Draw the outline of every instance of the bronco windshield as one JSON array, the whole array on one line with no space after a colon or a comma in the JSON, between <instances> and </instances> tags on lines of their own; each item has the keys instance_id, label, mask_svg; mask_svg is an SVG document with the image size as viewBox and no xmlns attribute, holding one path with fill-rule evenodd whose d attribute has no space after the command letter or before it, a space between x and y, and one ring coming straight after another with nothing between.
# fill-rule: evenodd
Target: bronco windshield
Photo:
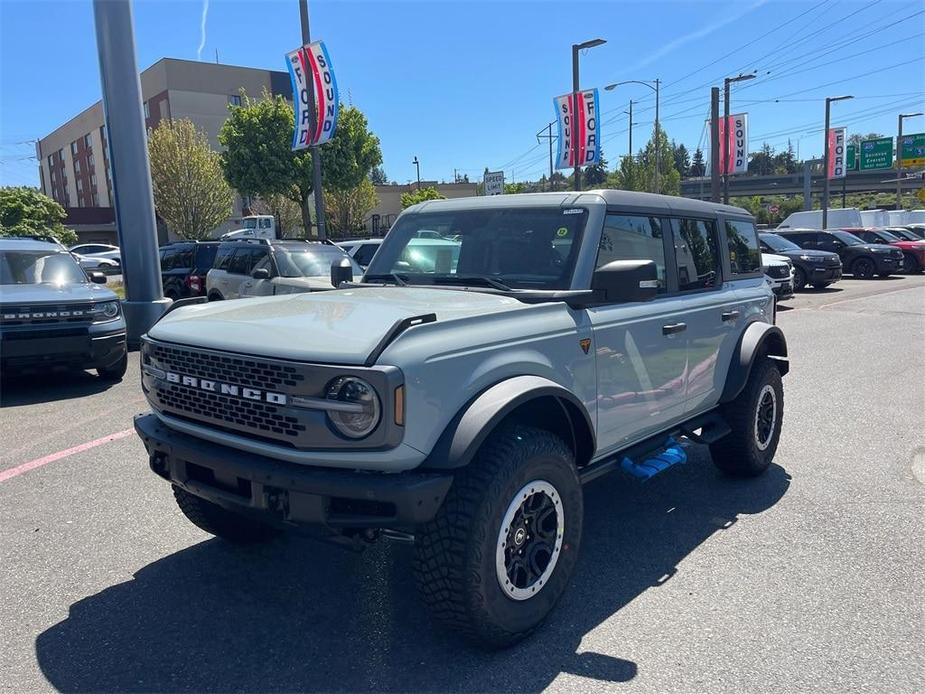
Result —
<instances>
[{"instance_id":1,"label":"bronco windshield","mask_svg":"<svg viewBox=\"0 0 925 694\"><path fill-rule=\"evenodd\" d=\"M45 251L8 250L0 252L0 285L46 284L63 285L87 282L87 277L73 256L69 252L55 250Z\"/></svg>"},{"instance_id":2,"label":"bronco windshield","mask_svg":"<svg viewBox=\"0 0 925 694\"><path fill-rule=\"evenodd\" d=\"M409 284L430 284L492 287L498 289L563 290L569 288L588 212L581 208L544 208L474 209L404 215L390 231L367 271L365 281L375 282L397 280Z\"/></svg>"}]
</instances>

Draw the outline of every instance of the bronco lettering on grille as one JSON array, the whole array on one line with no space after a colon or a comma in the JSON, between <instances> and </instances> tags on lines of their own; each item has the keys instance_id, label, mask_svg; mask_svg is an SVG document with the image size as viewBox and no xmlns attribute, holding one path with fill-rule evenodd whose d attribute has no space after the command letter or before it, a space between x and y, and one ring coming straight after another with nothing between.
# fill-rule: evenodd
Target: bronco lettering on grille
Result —
<instances>
[{"instance_id":1,"label":"bronco lettering on grille","mask_svg":"<svg viewBox=\"0 0 925 694\"><path fill-rule=\"evenodd\" d=\"M287 405L287 398L285 394L267 391L214 381L167 371L163 373L167 382L189 387L250 400L266 402L279 405Z\"/></svg>"}]
</instances>

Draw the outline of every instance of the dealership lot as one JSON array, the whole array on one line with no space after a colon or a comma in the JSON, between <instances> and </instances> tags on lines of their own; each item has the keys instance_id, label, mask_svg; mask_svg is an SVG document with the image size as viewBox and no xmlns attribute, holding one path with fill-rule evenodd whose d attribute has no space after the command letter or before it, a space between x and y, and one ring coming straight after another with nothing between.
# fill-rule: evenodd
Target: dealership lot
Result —
<instances>
[{"instance_id":1,"label":"dealership lot","mask_svg":"<svg viewBox=\"0 0 925 694\"><path fill-rule=\"evenodd\" d=\"M271 690L610 690L633 685L640 691L916 691L924 677L925 592L919 571L925 562L925 390L920 351L925 341L925 275L866 281L846 279L825 291L800 293L781 308L777 317L790 342L792 371L785 379L786 408L783 438L771 471L754 481L731 481L719 476L700 447L691 448L691 462L643 484L615 474L588 487L582 557L571 588L550 621L533 638L509 651L486 655L429 626L407 570L412 548L380 543L361 556L292 536L257 549L233 549L197 530L180 515L164 482L148 471L142 446L130 430L132 414L144 409L135 357L124 382L108 388L89 373L4 384L0 414L0 575L6 599L0 603L4 642L0 643L0 686L16 692L45 689L154 691Z\"/></svg>"}]
</instances>

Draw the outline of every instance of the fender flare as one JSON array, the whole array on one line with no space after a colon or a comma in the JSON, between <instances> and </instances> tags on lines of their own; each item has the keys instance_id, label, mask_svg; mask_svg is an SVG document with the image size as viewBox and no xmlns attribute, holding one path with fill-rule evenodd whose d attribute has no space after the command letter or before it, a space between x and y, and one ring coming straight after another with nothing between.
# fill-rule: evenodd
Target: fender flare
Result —
<instances>
[{"instance_id":1,"label":"fender flare","mask_svg":"<svg viewBox=\"0 0 925 694\"><path fill-rule=\"evenodd\" d=\"M732 401L741 393L747 382L756 359L763 355L773 359L782 376L789 372L789 363L786 339L779 327L756 320L748 326L741 336L731 360L720 402L725 403Z\"/></svg>"},{"instance_id":2,"label":"fender flare","mask_svg":"<svg viewBox=\"0 0 925 694\"><path fill-rule=\"evenodd\" d=\"M509 415L519 408L541 398L552 398L557 404L558 410L550 415L558 422L564 421L570 440L565 440L576 454L576 462L580 465L589 461L595 449L595 430L590 416L581 401L571 392L557 383L539 376L523 375L503 380L487 388L464 405L443 431L423 467L438 469L452 469L468 465L491 432Z\"/></svg>"}]
</instances>

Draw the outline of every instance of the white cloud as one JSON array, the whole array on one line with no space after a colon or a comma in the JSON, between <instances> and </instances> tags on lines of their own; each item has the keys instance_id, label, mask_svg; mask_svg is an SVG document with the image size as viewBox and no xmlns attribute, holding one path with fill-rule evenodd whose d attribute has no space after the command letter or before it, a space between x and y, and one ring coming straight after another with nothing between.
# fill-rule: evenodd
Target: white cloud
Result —
<instances>
[{"instance_id":1,"label":"white cloud","mask_svg":"<svg viewBox=\"0 0 925 694\"><path fill-rule=\"evenodd\" d=\"M650 64L681 46L694 40L702 38L735 21L766 3L768 0L759 0L756 2L738 11L724 16L714 23L696 30L690 33L668 42L653 53L624 70L627 74Z\"/></svg>"},{"instance_id":2,"label":"white cloud","mask_svg":"<svg viewBox=\"0 0 925 694\"><path fill-rule=\"evenodd\" d=\"M209 6L209 0L204 0L201 19L201 38L197 53L197 60L201 60L201 55L206 43L206 25Z\"/></svg>"}]
</instances>

